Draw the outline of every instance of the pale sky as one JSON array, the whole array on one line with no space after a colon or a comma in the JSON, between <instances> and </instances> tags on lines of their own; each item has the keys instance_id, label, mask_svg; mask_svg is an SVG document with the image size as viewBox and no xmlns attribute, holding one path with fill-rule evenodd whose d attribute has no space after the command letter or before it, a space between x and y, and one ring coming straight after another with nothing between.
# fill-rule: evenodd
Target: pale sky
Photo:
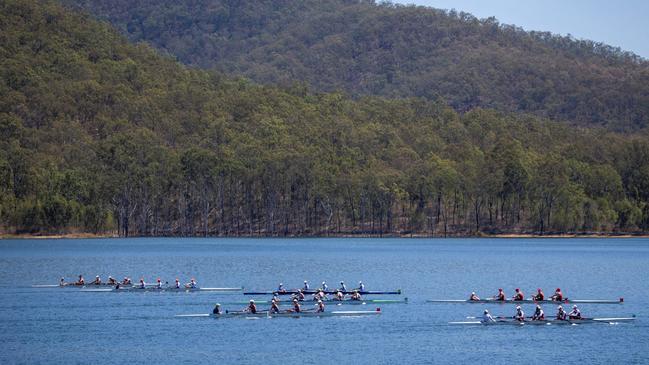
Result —
<instances>
[{"instance_id":1,"label":"pale sky","mask_svg":"<svg viewBox=\"0 0 649 365\"><path fill-rule=\"evenodd\" d=\"M396 3L422 5L443 9L453 9L470 13L479 18L496 17L500 23L513 24L521 27L526 30L549 31L553 33L564 35L569 33L577 39L587 39L608 44L636 54L649 60L649 0L621 0L617 1L593 0L409 0L392 0Z\"/></svg>"}]
</instances>

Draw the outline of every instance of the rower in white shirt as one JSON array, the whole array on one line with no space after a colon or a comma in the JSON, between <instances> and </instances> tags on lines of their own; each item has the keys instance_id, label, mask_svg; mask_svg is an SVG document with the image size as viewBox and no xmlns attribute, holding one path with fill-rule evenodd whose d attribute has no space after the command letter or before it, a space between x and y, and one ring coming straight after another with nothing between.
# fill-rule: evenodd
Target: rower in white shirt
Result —
<instances>
[{"instance_id":1,"label":"rower in white shirt","mask_svg":"<svg viewBox=\"0 0 649 365\"><path fill-rule=\"evenodd\" d=\"M489 323L496 322L495 320L489 312L489 311L485 309L483 315L481 322L484 323Z\"/></svg>"}]
</instances>

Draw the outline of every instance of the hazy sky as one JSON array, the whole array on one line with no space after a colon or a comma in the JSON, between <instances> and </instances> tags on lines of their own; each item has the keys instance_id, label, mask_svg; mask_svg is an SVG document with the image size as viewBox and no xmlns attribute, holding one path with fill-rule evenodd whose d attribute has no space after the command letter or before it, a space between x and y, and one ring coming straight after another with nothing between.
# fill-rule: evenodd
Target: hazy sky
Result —
<instances>
[{"instance_id":1,"label":"hazy sky","mask_svg":"<svg viewBox=\"0 0 649 365\"><path fill-rule=\"evenodd\" d=\"M649 0L502 0L393 0L394 3L425 5L443 9L454 9L470 13L479 18L494 16L502 23L509 24L514 24L526 30L534 30L547 31L563 35L570 34L579 39L588 39L601 42L633 52L645 58L649 58Z\"/></svg>"}]
</instances>

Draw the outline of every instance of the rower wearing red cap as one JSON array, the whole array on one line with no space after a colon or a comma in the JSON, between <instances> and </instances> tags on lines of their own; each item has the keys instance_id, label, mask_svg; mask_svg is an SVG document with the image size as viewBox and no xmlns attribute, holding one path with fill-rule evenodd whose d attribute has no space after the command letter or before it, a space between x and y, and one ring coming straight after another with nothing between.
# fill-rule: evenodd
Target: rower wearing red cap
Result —
<instances>
[{"instance_id":1,"label":"rower wearing red cap","mask_svg":"<svg viewBox=\"0 0 649 365\"><path fill-rule=\"evenodd\" d=\"M537 290L537 294L534 295L533 298L536 301L543 301L544 299L544 294L541 288L538 288Z\"/></svg>"},{"instance_id":2,"label":"rower wearing red cap","mask_svg":"<svg viewBox=\"0 0 649 365\"><path fill-rule=\"evenodd\" d=\"M524 295L522 291L518 288L515 289L515 295L511 298L515 301L520 301L524 300Z\"/></svg>"},{"instance_id":3,"label":"rower wearing red cap","mask_svg":"<svg viewBox=\"0 0 649 365\"><path fill-rule=\"evenodd\" d=\"M158 289L162 289L162 285L161 280L160 278L157 278L156 284L156 288Z\"/></svg>"},{"instance_id":4,"label":"rower wearing red cap","mask_svg":"<svg viewBox=\"0 0 649 365\"><path fill-rule=\"evenodd\" d=\"M141 278L139 282L139 288L141 289L145 289L146 287L146 285L143 278Z\"/></svg>"},{"instance_id":5,"label":"rower wearing red cap","mask_svg":"<svg viewBox=\"0 0 649 365\"><path fill-rule=\"evenodd\" d=\"M185 287L193 289L197 287L196 279L192 278L189 283L185 284Z\"/></svg>"},{"instance_id":6,"label":"rower wearing red cap","mask_svg":"<svg viewBox=\"0 0 649 365\"><path fill-rule=\"evenodd\" d=\"M554 295L551 296L551 299L554 301L559 301L559 302L563 301L563 295L560 288L557 288L555 291Z\"/></svg>"},{"instance_id":7,"label":"rower wearing red cap","mask_svg":"<svg viewBox=\"0 0 649 365\"><path fill-rule=\"evenodd\" d=\"M506 297L504 293L502 288L500 288L498 290L498 294L492 298L495 300L498 301L505 301L506 299Z\"/></svg>"},{"instance_id":8,"label":"rower wearing red cap","mask_svg":"<svg viewBox=\"0 0 649 365\"><path fill-rule=\"evenodd\" d=\"M175 281L175 287L176 289L180 289L181 287L180 282L178 278L176 278Z\"/></svg>"}]
</instances>

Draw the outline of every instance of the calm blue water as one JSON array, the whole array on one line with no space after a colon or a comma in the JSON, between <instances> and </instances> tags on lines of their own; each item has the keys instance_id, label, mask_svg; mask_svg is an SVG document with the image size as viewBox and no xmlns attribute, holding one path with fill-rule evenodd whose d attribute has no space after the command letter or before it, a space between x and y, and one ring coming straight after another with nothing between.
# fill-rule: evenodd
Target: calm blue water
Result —
<instances>
[{"instance_id":1,"label":"calm blue water","mask_svg":"<svg viewBox=\"0 0 649 365\"><path fill-rule=\"evenodd\" d=\"M473 360L494 363L649 363L649 239L212 239L103 239L99 240L0 240L0 323L0 364L179 363L258 364L319 363L393 364L398 363L465 363ZM73 289L33 289L29 285L55 283L62 274L71 279L82 272L88 279L96 275L153 279L195 278L205 287L242 286L249 290L274 289L280 280L289 287L299 286L305 278L315 285L325 279L331 286L342 280L352 285L363 279L369 290L402 289L411 303L383 305L381 316L345 318L283 318L250 320L240 319L174 318L175 314L208 313L215 302L247 300L242 294L194 293L83 293ZM462 304L426 304L425 299L464 299L472 289L482 296L492 296L502 286L510 296L516 286L528 294L540 286L549 294L559 285L568 297L586 299L614 299L624 296L625 305L582 305L582 312L588 316L638 316L636 323L615 325L492 327L461 327L448 325L447 321L462 321L468 316L479 315L486 306ZM513 306L489 305L494 314L512 314ZM341 309L375 309L375 305L341 307ZM555 307L546 306L546 312L554 313ZM242 306L230 306L225 309L238 309Z\"/></svg>"}]
</instances>

